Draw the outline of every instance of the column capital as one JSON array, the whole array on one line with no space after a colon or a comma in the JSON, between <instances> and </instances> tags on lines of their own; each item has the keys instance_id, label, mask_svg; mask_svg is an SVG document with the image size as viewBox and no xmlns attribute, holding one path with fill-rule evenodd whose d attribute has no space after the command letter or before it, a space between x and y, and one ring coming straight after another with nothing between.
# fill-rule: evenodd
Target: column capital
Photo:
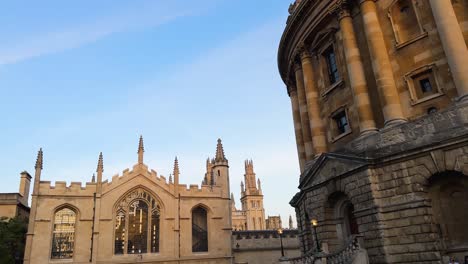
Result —
<instances>
[{"instance_id":1,"label":"column capital","mask_svg":"<svg viewBox=\"0 0 468 264\"><path fill-rule=\"evenodd\" d=\"M359 1L359 5L360 5L366 2L374 2L377 0L359 0L358 3Z\"/></svg>"},{"instance_id":2,"label":"column capital","mask_svg":"<svg viewBox=\"0 0 468 264\"><path fill-rule=\"evenodd\" d=\"M294 71L295 72L300 71L298 70L302 70L302 66L300 62L295 61L293 65Z\"/></svg>"},{"instance_id":3,"label":"column capital","mask_svg":"<svg viewBox=\"0 0 468 264\"><path fill-rule=\"evenodd\" d=\"M295 85L288 85L287 87L287 91L289 96L297 96L297 89Z\"/></svg>"},{"instance_id":4,"label":"column capital","mask_svg":"<svg viewBox=\"0 0 468 264\"><path fill-rule=\"evenodd\" d=\"M304 42L300 42L296 49L296 53L299 57L302 60L306 58L311 58L312 56L311 52L306 48L306 44Z\"/></svg>"},{"instance_id":5,"label":"column capital","mask_svg":"<svg viewBox=\"0 0 468 264\"><path fill-rule=\"evenodd\" d=\"M351 17L349 5L349 0L338 0L337 2L330 7L328 11L330 13L328 14L336 15L338 16L338 20L340 20L346 17Z\"/></svg>"}]
</instances>

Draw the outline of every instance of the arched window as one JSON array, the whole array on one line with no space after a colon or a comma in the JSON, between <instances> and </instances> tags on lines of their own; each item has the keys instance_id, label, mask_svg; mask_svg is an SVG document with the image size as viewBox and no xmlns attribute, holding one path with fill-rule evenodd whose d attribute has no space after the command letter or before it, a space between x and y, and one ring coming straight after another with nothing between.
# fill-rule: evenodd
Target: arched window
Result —
<instances>
[{"instance_id":1,"label":"arched window","mask_svg":"<svg viewBox=\"0 0 468 264\"><path fill-rule=\"evenodd\" d=\"M68 208L62 208L55 213L54 218L53 235L52 240L51 259L62 259L73 258L75 237L75 233L76 213L72 209Z\"/></svg>"},{"instance_id":2,"label":"arched window","mask_svg":"<svg viewBox=\"0 0 468 264\"><path fill-rule=\"evenodd\" d=\"M207 211L203 208L199 206L192 210L192 252L208 252L208 230L207 215Z\"/></svg>"},{"instance_id":3,"label":"arched window","mask_svg":"<svg viewBox=\"0 0 468 264\"><path fill-rule=\"evenodd\" d=\"M420 24L413 0L395 0L391 5L389 9L389 14L388 14L392 24L397 44L401 44L414 39L423 33L423 29Z\"/></svg>"},{"instance_id":4,"label":"arched window","mask_svg":"<svg viewBox=\"0 0 468 264\"><path fill-rule=\"evenodd\" d=\"M160 207L153 196L144 190L138 188L121 199L115 212L115 229L114 254L125 254L155 253L159 252L160 218Z\"/></svg>"}]
</instances>

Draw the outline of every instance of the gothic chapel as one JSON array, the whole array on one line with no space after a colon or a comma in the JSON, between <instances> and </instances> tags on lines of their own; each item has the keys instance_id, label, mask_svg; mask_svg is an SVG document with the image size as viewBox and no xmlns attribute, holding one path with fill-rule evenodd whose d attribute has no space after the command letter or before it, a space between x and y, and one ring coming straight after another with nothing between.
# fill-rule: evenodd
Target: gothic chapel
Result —
<instances>
[{"instance_id":1,"label":"gothic chapel","mask_svg":"<svg viewBox=\"0 0 468 264\"><path fill-rule=\"evenodd\" d=\"M113 176L111 181L102 180L104 170L102 153L100 154L97 169L97 179L86 183L84 188L80 182L72 182L70 186L59 181L52 185L50 181L41 181L41 173L43 165L43 151L39 151L35 167L34 184L24 260L25 264L46 263L133 263L137 262L150 263L230 263L232 258L231 245L231 215L228 161L225 156L221 140L218 141L215 158L208 161L209 165L201 186L179 184L179 165L176 157L172 176L167 179L143 163L144 148L141 136L138 151L138 163L131 169L125 169L122 174Z\"/></svg>"}]
</instances>

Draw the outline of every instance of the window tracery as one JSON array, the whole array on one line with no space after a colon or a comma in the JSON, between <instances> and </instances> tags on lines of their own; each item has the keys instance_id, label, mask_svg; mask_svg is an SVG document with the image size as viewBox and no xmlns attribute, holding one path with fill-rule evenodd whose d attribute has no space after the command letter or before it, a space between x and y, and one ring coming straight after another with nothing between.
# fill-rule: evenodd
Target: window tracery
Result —
<instances>
[{"instance_id":1,"label":"window tracery","mask_svg":"<svg viewBox=\"0 0 468 264\"><path fill-rule=\"evenodd\" d=\"M57 210L54 216L54 221L52 242L51 257L53 259L66 259L73 258L75 237L75 233L76 213L71 209L67 207Z\"/></svg>"},{"instance_id":2,"label":"window tracery","mask_svg":"<svg viewBox=\"0 0 468 264\"><path fill-rule=\"evenodd\" d=\"M154 197L146 191L141 189L138 189L131 192L121 199L115 212L115 235L114 254L128 254L155 253L159 252L160 220L160 207Z\"/></svg>"}]
</instances>

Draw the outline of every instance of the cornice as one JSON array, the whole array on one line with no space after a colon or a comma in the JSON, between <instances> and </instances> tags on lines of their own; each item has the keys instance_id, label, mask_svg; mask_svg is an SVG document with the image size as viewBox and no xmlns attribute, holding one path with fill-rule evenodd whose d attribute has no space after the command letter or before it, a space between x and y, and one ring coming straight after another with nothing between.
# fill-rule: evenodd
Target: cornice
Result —
<instances>
[{"instance_id":1,"label":"cornice","mask_svg":"<svg viewBox=\"0 0 468 264\"><path fill-rule=\"evenodd\" d=\"M304 42L309 35L310 37L310 32L314 30L315 26L326 17L330 15L329 10L331 5L335 4L336 0L330 1L326 3L322 0L302 0L298 5L294 11L288 18L287 23L279 44L277 62L280 75L284 83L287 84L292 76L292 66L289 62L294 62L295 58L300 56L296 49L295 42ZM317 12L311 20L310 19L313 12ZM320 11L316 10L320 4Z\"/></svg>"}]
</instances>

